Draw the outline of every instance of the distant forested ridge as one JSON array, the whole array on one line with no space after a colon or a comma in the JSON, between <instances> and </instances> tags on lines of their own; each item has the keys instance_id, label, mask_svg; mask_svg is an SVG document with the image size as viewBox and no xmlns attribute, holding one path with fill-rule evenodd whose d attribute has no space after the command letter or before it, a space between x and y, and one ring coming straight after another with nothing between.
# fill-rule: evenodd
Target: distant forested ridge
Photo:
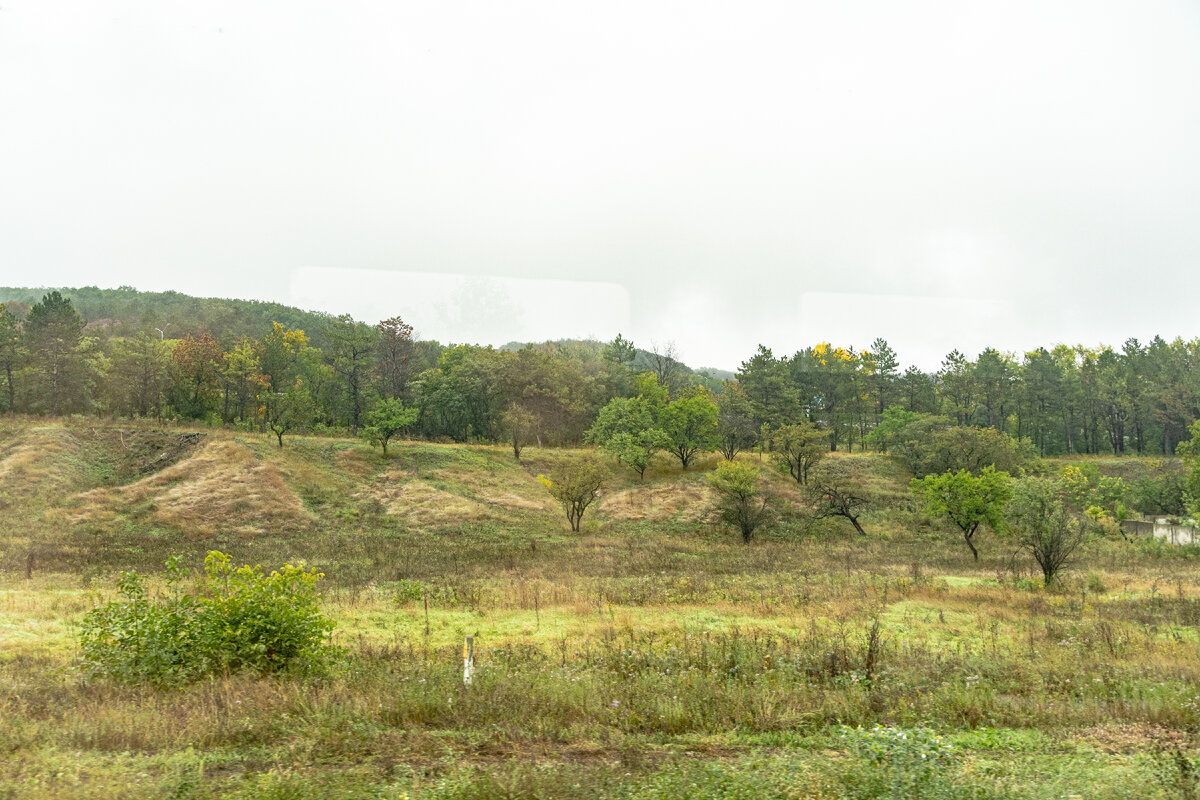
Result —
<instances>
[{"instance_id":1,"label":"distant forested ridge","mask_svg":"<svg viewBox=\"0 0 1200 800\"><path fill-rule=\"evenodd\" d=\"M93 286L77 288L34 288L0 287L0 300L21 316L47 293L56 290L70 301L81 317L88 322L90 332L98 329L107 334L129 336L141 331L158 334L155 329L166 329L166 337L181 338L186 335L211 334L221 344L230 346L241 338L258 336L275 321L290 328L316 332L326 315L272 302L219 298L199 298L177 292L144 292L125 286L114 289L103 289Z\"/></svg>"},{"instance_id":2,"label":"distant forested ridge","mask_svg":"<svg viewBox=\"0 0 1200 800\"><path fill-rule=\"evenodd\" d=\"M933 373L902 366L898 354L881 338L865 350L820 343L787 356L760 345L734 373L692 369L678 360L672 346L641 348L620 336L608 343L572 340L491 347L417 340L401 315L372 323L272 303L90 287L56 290L0 286L0 411L49 415L77 414L174 419L274 432L279 437L301 431L339 431L371 435L400 426L405 434L458 441L512 441L516 453L525 439L543 444L572 444L605 436L627 448L640 441L683 457L694 448L727 452L770 446L777 433L801 424L817 426L831 449L908 452L918 464L917 446L957 429L977 431L970 447L1001 446L1043 455L1074 453L1174 453L1178 444L1189 441L1200 413L1200 340L1127 340L1121 347L1053 345L1017 355L988 348L972 360L955 349Z\"/></svg>"}]
</instances>

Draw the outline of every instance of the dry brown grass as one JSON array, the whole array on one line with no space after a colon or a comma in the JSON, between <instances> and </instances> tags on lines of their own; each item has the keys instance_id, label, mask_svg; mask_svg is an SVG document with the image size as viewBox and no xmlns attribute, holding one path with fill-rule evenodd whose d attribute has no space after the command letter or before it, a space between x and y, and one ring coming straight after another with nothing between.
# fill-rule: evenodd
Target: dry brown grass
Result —
<instances>
[{"instance_id":1,"label":"dry brown grass","mask_svg":"<svg viewBox=\"0 0 1200 800\"><path fill-rule=\"evenodd\" d=\"M558 514L558 510L536 479L515 465L494 465L486 462L483 466L472 465L459 468L441 468L423 471L416 475L407 470L394 468L379 476L354 497L373 499L379 503L386 514L399 518L409 525L427 527L491 520L510 522L514 513Z\"/></svg>"},{"instance_id":2,"label":"dry brown grass","mask_svg":"<svg viewBox=\"0 0 1200 800\"><path fill-rule=\"evenodd\" d=\"M312 520L299 497L288 486L274 465L258 461L249 449L233 441L219 440L208 443L193 456L127 486L89 491L74 498L79 510L73 522L100 521L120 516L142 516L152 523L185 531L191 536L202 537L226 530L247 534L269 531L288 531L300 529Z\"/></svg>"},{"instance_id":3,"label":"dry brown grass","mask_svg":"<svg viewBox=\"0 0 1200 800\"><path fill-rule=\"evenodd\" d=\"M28 444L15 446L0 462L0 481L12 478L23 479L36 484L38 480L32 469L39 461L45 460L46 454L42 451Z\"/></svg>"},{"instance_id":4,"label":"dry brown grass","mask_svg":"<svg viewBox=\"0 0 1200 800\"><path fill-rule=\"evenodd\" d=\"M1167 750L1178 749L1188 749L1194 746L1195 740L1194 734L1160 725L1141 723L1130 724L1126 723L1110 722L1084 729L1080 733L1080 738L1094 745L1106 753L1143 753L1148 749L1158 748Z\"/></svg>"},{"instance_id":5,"label":"dry brown grass","mask_svg":"<svg viewBox=\"0 0 1200 800\"><path fill-rule=\"evenodd\" d=\"M435 525L448 522L477 521L489 518L489 509L480 503L439 489L422 480L414 479L402 472L393 471L384 474L365 494L379 501L387 514L403 518L408 523L418 525Z\"/></svg>"},{"instance_id":6,"label":"dry brown grass","mask_svg":"<svg viewBox=\"0 0 1200 800\"><path fill-rule=\"evenodd\" d=\"M82 478L81 445L71 433L61 428L53 427L32 428L22 435L10 439L0 451L0 487L26 492L44 490L65 490Z\"/></svg>"},{"instance_id":7,"label":"dry brown grass","mask_svg":"<svg viewBox=\"0 0 1200 800\"><path fill-rule=\"evenodd\" d=\"M501 506L508 509L547 511L555 509L543 486L533 478L514 468L503 472L480 470L453 470L441 469L430 471L430 476L449 483L462 483L478 502L485 504ZM514 477L519 478L514 486ZM518 480L523 476L528 480Z\"/></svg>"},{"instance_id":8,"label":"dry brown grass","mask_svg":"<svg viewBox=\"0 0 1200 800\"><path fill-rule=\"evenodd\" d=\"M668 483L633 488L613 493L600 500L597 506L597 513L605 519L627 521L671 521L691 523L711 522L714 518L712 492L707 486L695 483Z\"/></svg>"},{"instance_id":9,"label":"dry brown grass","mask_svg":"<svg viewBox=\"0 0 1200 800\"><path fill-rule=\"evenodd\" d=\"M357 448L350 448L338 451L333 459L338 470L349 476L360 478L370 475L377 469L376 462L377 458L373 452Z\"/></svg>"}]
</instances>

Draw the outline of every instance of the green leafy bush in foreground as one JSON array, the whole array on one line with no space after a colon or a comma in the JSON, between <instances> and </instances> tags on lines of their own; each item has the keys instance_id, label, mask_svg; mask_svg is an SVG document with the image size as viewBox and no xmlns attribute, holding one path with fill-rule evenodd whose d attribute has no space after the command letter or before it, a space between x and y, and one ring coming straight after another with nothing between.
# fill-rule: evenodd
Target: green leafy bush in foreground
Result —
<instances>
[{"instance_id":1,"label":"green leafy bush in foreground","mask_svg":"<svg viewBox=\"0 0 1200 800\"><path fill-rule=\"evenodd\" d=\"M291 564L265 575L261 566L233 568L226 554L209 551L199 595L182 591L182 556L172 556L166 563L167 592L160 596L149 596L142 576L134 572L122 573L119 583L120 599L92 609L85 617L80 634L82 652L88 674L128 683L180 684L211 674L240 671L267 673L284 671L319 672L327 666L334 649L325 643L334 623L320 614L315 586L323 574Z\"/></svg>"},{"instance_id":2,"label":"green leafy bush in foreground","mask_svg":"<svg viewBox=\"0 0 1200 800\"><path fill-rule=\"evenodd\" d=\"M886 796L892 798L913 798L945 796L937 793L946 779L945 771L957 758L957 750L928 728L900 728L877 725L870 729L843 727L842 732L844 738L858 756L884 769L888 785Z\"/></svg>"}]
</instances>

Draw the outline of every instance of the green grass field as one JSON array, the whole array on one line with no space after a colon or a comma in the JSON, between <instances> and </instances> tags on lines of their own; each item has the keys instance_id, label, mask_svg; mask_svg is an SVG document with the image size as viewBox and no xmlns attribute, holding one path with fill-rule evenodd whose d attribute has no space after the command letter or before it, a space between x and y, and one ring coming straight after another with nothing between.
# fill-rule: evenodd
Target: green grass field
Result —
<instances>
[{"instance_id":1,"label":"green grass field","mask_svg":"<svg viewBox=\"0 0 1200 800\"><path fill-rule=\"evenodd\" d=\"M1192 798L1200 796L1200 567L1188 554L1116 541L1095 541L1056 589L1040 588L1037 570L1006 541L982 532L978 564L954 534L922 519L908 496L906 476L882 456L855 454L879 499L860 538L837 520L810 520L789 477L771 479L794 510L750 545L714 522L703 474L715 457L684 472L662 456L643 481L618 472L576 535L537 479L575 453L528 448L520 465L506 448L398 443L386 459L355 440L292 437L280 451L266 435L13 419L0 421L0 798L358 798ZM324 678L225 676L174 690L121 686L81 676L77 627L88 608L113 596L120 570L156 573L169 555L182 552L195 570L211 548L268 568L302 560L323 571L322 601L345 655ZM476 636L478 669L471 687L461 682L463 636Z\"/></svg>"}]
</instances>

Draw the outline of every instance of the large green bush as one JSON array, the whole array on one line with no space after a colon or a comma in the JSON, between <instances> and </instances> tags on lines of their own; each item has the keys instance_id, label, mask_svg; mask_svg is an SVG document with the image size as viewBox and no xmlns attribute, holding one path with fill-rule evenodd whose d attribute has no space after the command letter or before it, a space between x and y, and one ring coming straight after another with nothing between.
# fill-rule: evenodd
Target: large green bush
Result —
<instances>
[{"instance_id":1,"label":"large green bush","mask_svg":"<svg viewBox=\"0 0 1200 800\"><path fill-rule=\"evenodd\" d=\"M1028 438L1016 439L997 429L957 425L945 417L908 412L898 409L889 409L880 425L867 438L869 444L890 454L918 478L933 474L953 473L963 470L977 474L983 467L990 466L1013 475L1019 474L1021 469L1037 458L1037 452Z\"/></svg>"},{"instance_id":2,"label":"large green bush","mask_svg":"<svg viewBox=\"0 0 1200 800\"><path fill-rule=\"evenodd\" d=\"M205 572L198 594L183 591L182 556L174 556L165 562L166 591L153 597L147 590L142 576L133 572L122 573L119 583L120 599L94 608L85 616L80 633L81 648L88 675L129 683L180 684L211 674L239 671L269 673L287 670L311 672L324 670L333 651L325 642L334 623L320 614L315 585L323 575L315 570L289 564L266 575L260 566L233 568L228 555L210 550L205 561Z\"/></svg>"},{"instance_id":3,"label":"large green bush","mask_svg":"<svg viewBox=\"0 0 1200 800\"><path fill-rule=\"evenodd\" d=\"M707 482L717 495L715 505L723 521L739 529L745 542L750 542L756 529L770 522L773 512L765 495L760 480L760 471L757 466L744 462L726 460L707 475Z\"/></svg>"}]
</instances>

